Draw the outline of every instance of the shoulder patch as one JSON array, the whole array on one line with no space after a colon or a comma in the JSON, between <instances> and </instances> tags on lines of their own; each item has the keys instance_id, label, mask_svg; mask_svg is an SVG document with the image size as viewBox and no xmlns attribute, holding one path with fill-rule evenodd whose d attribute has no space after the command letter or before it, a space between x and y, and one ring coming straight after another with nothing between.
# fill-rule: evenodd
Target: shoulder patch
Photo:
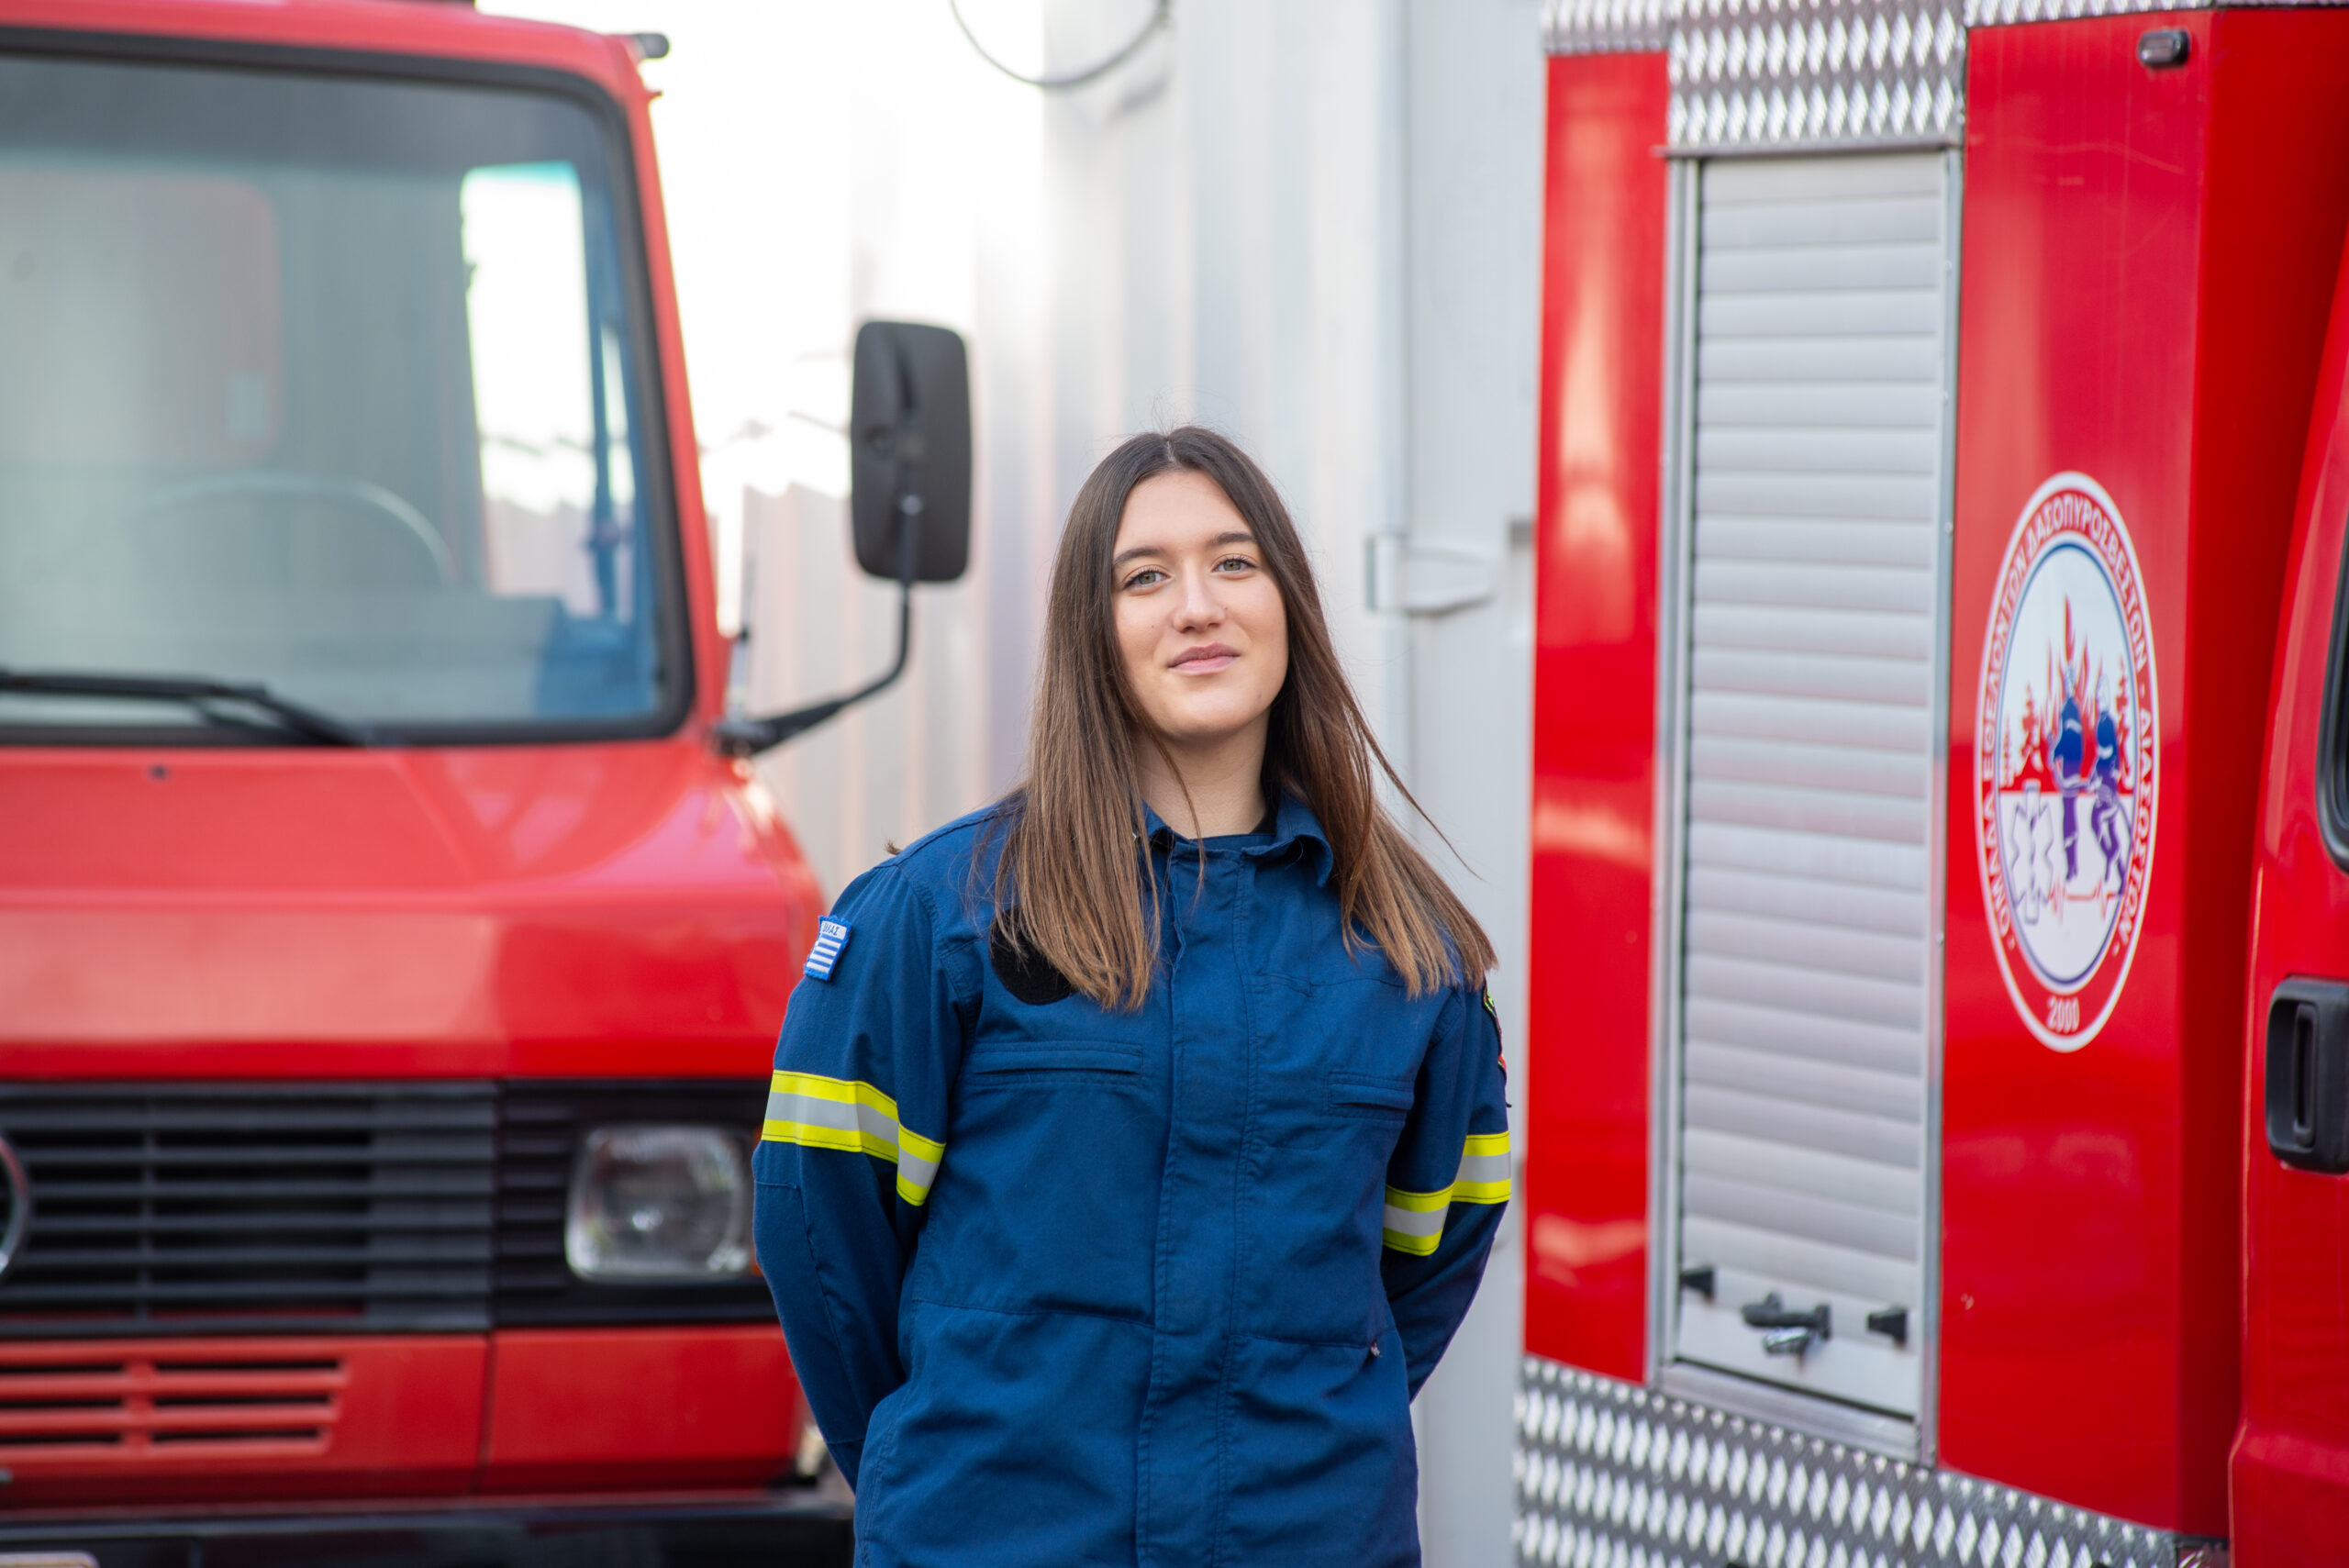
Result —
<instances>
[{"instance_id":1,"label":"shoulder patch","mask_svg":"<svg viewBox=\"0 0 2349 1568\"><path fill-rule=\"evenodd\" d=\"M818 939L807 961L804 973L807 977L822 981L830 980L835 966L852 934L852 925L846 921L829 917L819 920Z\"/></svg>"}]
</instances>

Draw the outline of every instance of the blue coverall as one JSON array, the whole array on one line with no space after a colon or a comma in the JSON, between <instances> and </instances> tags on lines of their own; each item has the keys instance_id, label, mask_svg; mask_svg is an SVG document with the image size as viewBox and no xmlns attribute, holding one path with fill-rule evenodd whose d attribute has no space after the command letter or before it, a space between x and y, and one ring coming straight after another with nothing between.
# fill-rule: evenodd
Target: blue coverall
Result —
<instances>
[{"instance_id":1,"label":"blue coverall","mask_svg":"<svg viewBox=\"0 0 2349 1568\"><path fill-rule=\"evenodd\" d=\"M984 812L948 825L858 879L843 894L790 1001L756 1162L756 1243L811 1410L858 1499L859 1562L896 1565L1379 1565L1417 1563L1415 1452L1408 1407L1470 1306L1509 1188L1499 1034L1482 991L1458 984L1413 998L1376 950L1342 942L1328 842L1309 809L1285 797L1268 831L1193 842L1148 819L1161 911L1160 970L1141 1008L1108 1011L991 942L992 843L982 860Z\"/></svg>"}]
</instances>

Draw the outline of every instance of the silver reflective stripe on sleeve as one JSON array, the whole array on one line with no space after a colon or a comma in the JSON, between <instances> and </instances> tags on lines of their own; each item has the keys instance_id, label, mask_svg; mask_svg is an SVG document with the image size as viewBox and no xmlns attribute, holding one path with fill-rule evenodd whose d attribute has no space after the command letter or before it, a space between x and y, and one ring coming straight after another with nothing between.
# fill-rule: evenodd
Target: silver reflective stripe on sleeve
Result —
<instances>
[{"instance_id":1,"label":"silver reflective stripe on sleeve","mask_svg":"<svg viewBox=\"0 0 2349 1568\"><path fill-rule=\"evenodd\" d=\"M1452 1187L1453 1202L1501 1203L1509 1198L1511 1181L1509 1140L1507 1131L1470 1135L1464 1141L1462 1162Z\"/></svg>"},{"instance_id":2,"label":"silver reflective stripe on sleeve","mask_svg":"<svg viewBox=\"0 0 2349 1568\"><path fill-rule=\"evenodd\" d=\"M1508 1201L1511 1188L1508 1134L1505 1132L1469 1135L1464 1140L1462 1158L1453 1182L1438 1191L1424 1193L1387 1186L1385 1190L1381 1238L1386 1248L1419 1256L1427 1256L1438 1250L1447 1210L1453 1203L1498 1204Z\"/></svg>"},{"instance_id":3,"label":"silver reflective stripe on sleeve","mask_svg":"<svg viewBox=\"0 0 2349 1568\"><path fill-rule=\"evenodd\" d=\"M1386 1189L1382 1220L1382 1242L1389 1249L1421 1256L1431 1254L1439 1245L1449 1198L1448 1191L1432 1194L1413 1193L1389 1186Z\"/></svg>"}]
</instances>

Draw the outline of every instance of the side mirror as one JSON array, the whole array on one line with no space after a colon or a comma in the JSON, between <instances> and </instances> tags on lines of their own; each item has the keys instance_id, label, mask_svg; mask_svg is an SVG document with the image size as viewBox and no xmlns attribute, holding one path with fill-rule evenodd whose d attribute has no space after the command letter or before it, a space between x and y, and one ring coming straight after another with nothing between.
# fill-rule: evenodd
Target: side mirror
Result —
<instances>
[{"instance_id":1,"label":"side mirror","mask_svg":"<svg viewBox=\"0 0 2349 1568\"><path fill-rule=\"evenodd\" d=\"M868 321L860 328L854 347L851 422L852 541L858 564L865 573L900 584L899 627L896 659L885 674L851 693L767 717L729 717L715 727L718 749L736 757L755 754L805 731L891 685L909 661L914 584L958 580L967 570L973 448L966 352L961 336L948 328L904 322Z\"/></svg>"},{"instance_id":2,"label":"side mirror","mask_svg":"<svg viewBox=\"0 0 2349 1568\"><path fill-rule=\"evenodd\" d=\"M855 338L850 432L852 543L857 562L865 573L886 579L934 583L959 580L968 565L972 449L967 360L963 338L948 328L902 322L867 321ZM901 554L911 538L911 573Z\"/></svg>"}]
</instances>

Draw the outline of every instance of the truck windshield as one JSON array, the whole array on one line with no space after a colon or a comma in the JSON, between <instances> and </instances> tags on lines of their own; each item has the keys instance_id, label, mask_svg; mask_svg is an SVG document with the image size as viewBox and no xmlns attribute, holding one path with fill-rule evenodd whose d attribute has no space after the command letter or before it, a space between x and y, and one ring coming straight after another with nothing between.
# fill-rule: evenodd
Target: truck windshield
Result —
<instances>
[{"instance_id":1,"label":"truck windshield","mask_svg":"<svg viewBox=\"0 0 2349 1568\"><path fill-rule=\"evenodd\" d=\"M653 732L674 725L687 694L674 524L655 467L659 407L648 373L640 252L630 243L624 141L604 113L562 92L254 70L0 55L0 668L250 683L379 737L490 740ZM201 704L67 690L0 691L0 740L50 741L160 730L267 737L266 725L222 725Z\"/></svg>"}]
</instances>

